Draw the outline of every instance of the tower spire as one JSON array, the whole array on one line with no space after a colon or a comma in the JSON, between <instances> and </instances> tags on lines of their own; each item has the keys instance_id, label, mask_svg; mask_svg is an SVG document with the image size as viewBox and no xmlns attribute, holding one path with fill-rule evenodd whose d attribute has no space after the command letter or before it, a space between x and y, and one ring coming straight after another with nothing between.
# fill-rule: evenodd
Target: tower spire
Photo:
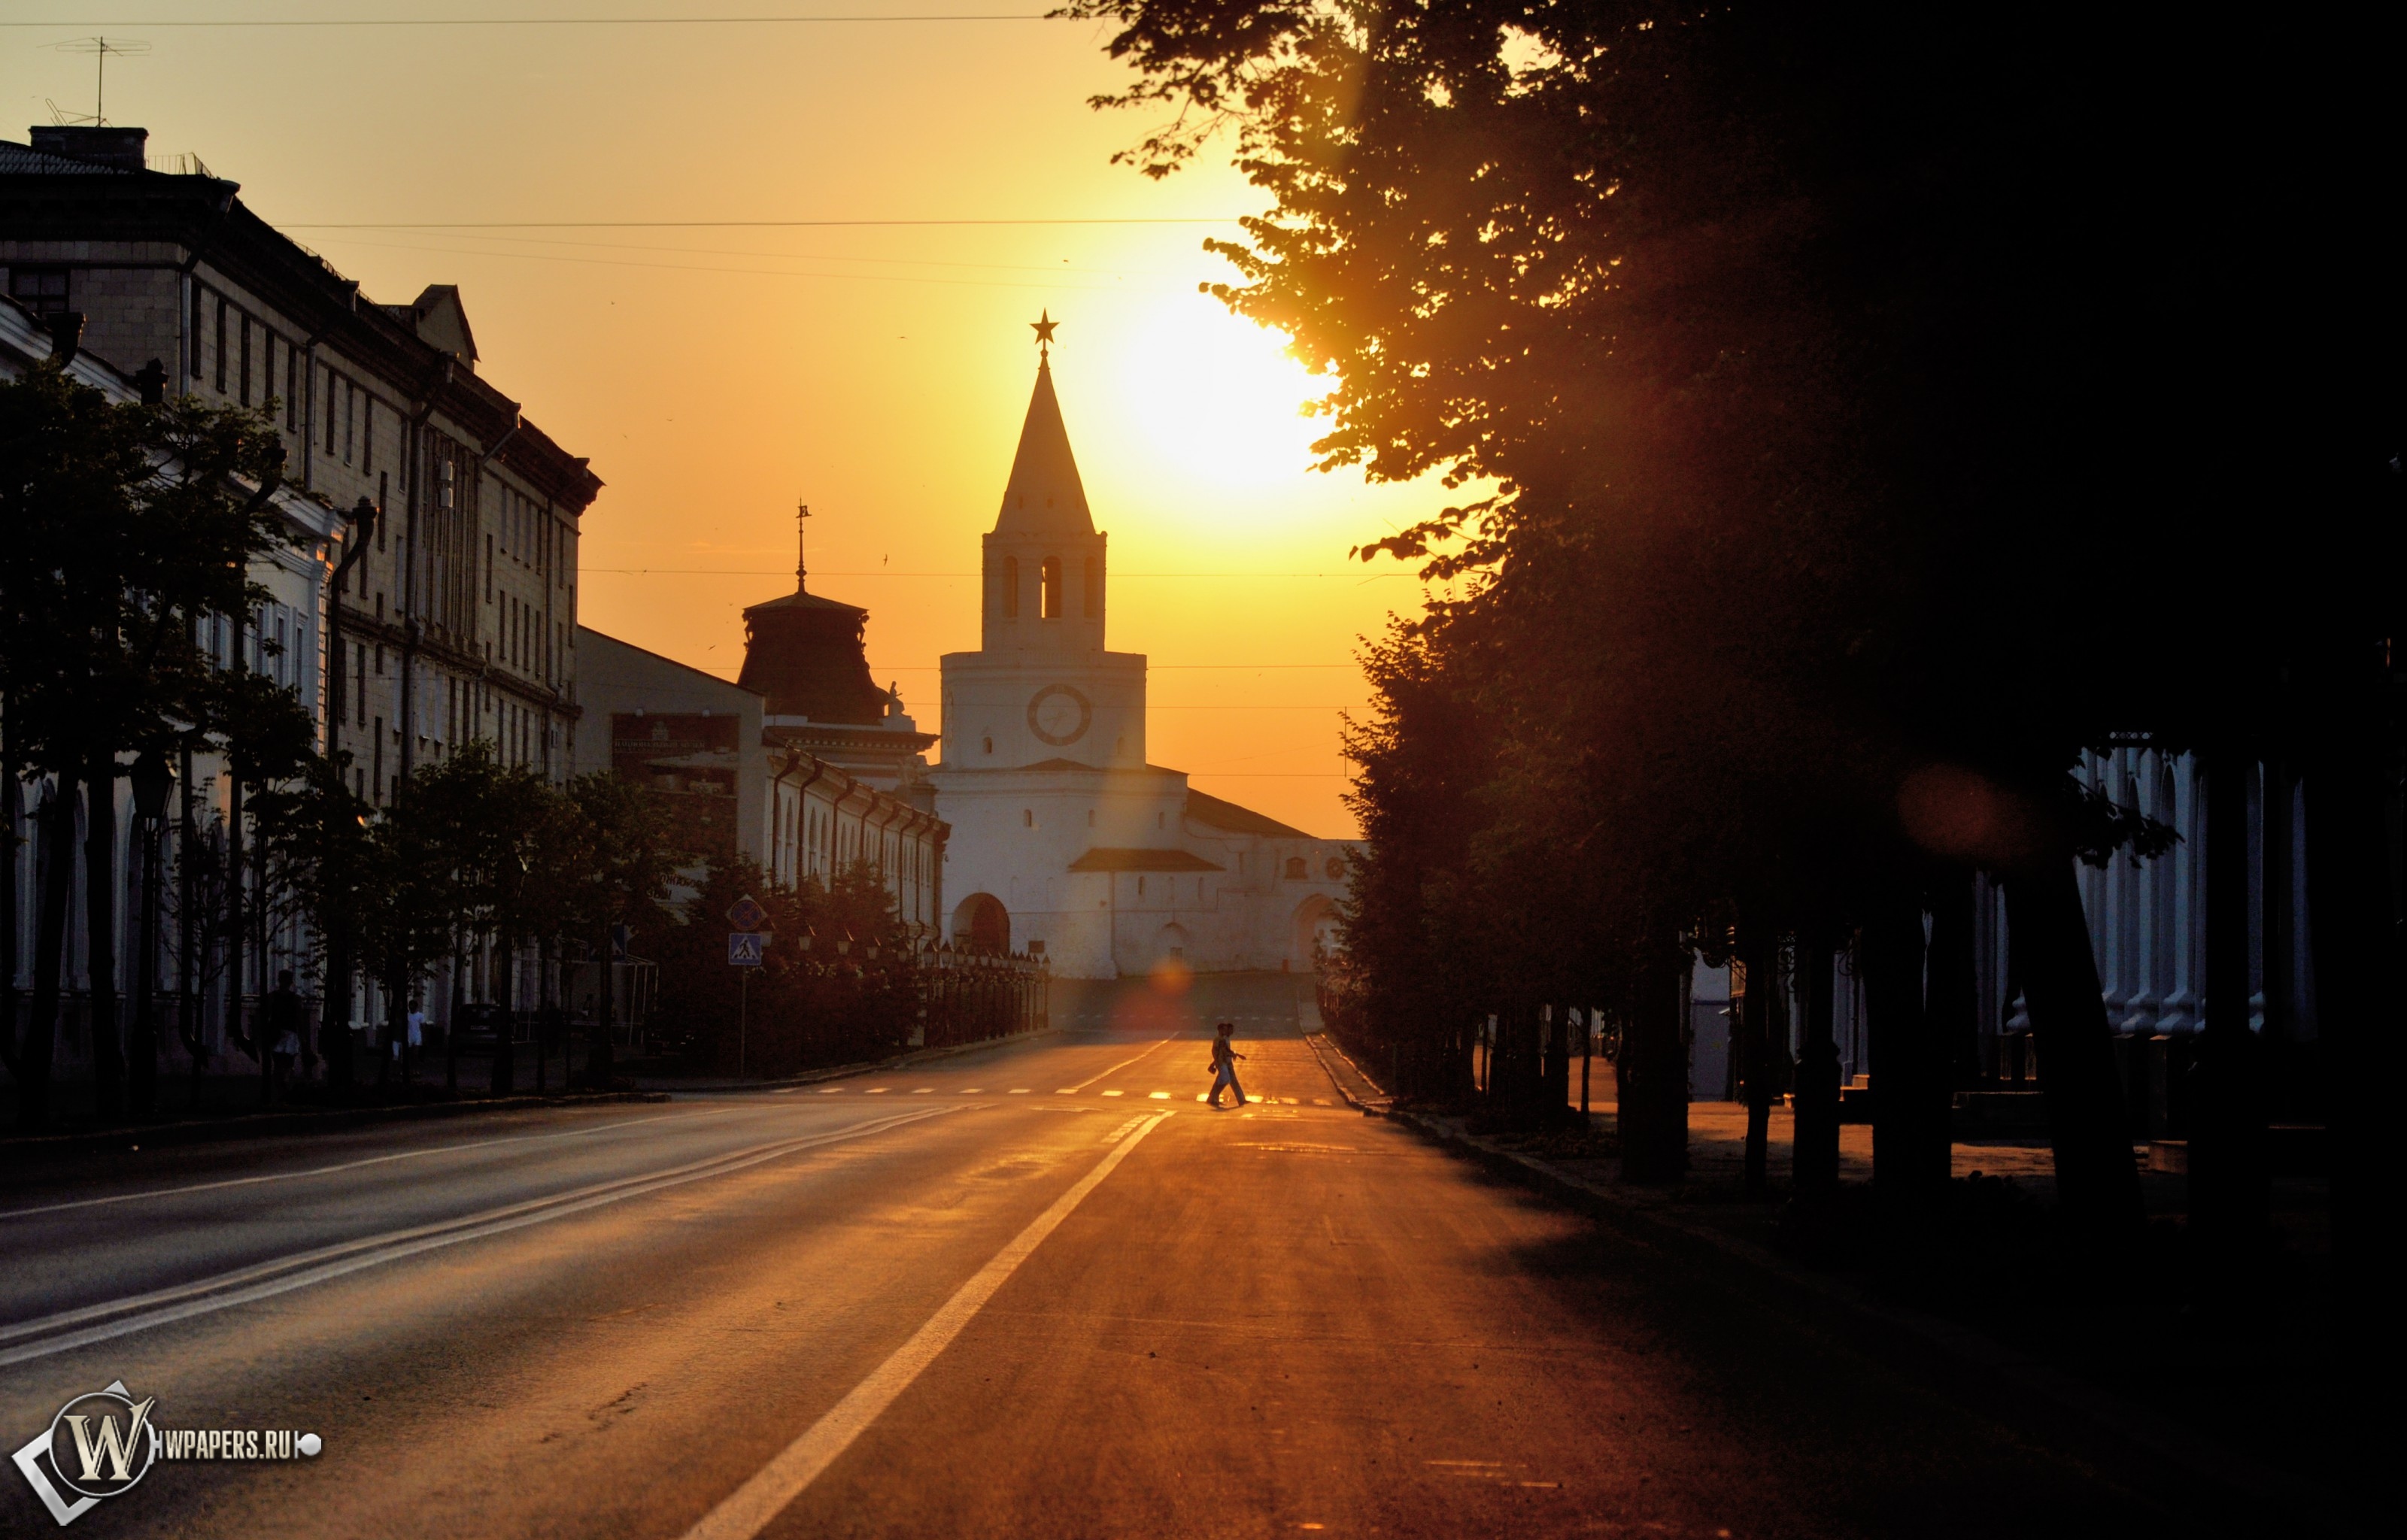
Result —
<instances>
[{"instance_id":1,"label":"tower spire","mask_svg":"<svg viewBox=\"0 0 2407 1540\"><path fill-rule=\"evenodd\" d=\"M806 579L806 521L811 516L807 503L798 503L797 525L797 582L799 590L805 586Z\"/></svg>"}]
</instances>

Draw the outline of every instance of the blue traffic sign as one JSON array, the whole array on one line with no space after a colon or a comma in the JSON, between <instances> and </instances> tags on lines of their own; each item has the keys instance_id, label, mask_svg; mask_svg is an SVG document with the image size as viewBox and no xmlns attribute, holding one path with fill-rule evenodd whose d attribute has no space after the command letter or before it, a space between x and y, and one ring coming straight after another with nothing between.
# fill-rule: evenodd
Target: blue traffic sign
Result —
<instances>
[{"instance_id":1,"label":"blue traffic sign","mask_svg":"<svg viewBox=\"0 0 2407 1540\"><path fill-rule=\"evenodd\" d=\"M762 967L765 940L764 934L754 932L733 932L728 937L728 961L731 966L755 968Z\"/></svg>"}]
</instances>

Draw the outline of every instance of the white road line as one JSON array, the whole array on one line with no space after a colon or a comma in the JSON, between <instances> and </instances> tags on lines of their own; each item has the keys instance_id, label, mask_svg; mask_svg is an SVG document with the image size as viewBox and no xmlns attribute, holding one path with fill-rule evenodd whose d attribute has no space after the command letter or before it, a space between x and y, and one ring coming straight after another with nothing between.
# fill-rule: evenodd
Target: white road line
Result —
<instances>
[{"instance_id":1,"label":"white road line","mask_svg":"<svg viewBox=\"0 0 2407 1540\"><path fill-rule=\"evenodd\" d=\"M1157 1090L1148 1093L1148 1099L1167 1100L1171 1099L1171 1094L1165 1091Z\"/></svg>"},{"instance_id":2,"label":"white road line","mask_svg":"<svg viewBox=\"0 0 2407 1540\"><path fill-rule=\"evenodd\" d=\"M1008 1094L1013 1095L1026 1095L1030 1094L1030 1088L1012 1088Z\"/></svg>"},{"instance_id":3,"label":"white road line","mask_svg":"<svg viewBox=\"0 0 2407 1540\"><path fill-rule=\"evenodd\" d=\"M135 1201L146 1198L170 1196L334 1174L393 1162L520 1143L582 1137L600 1132L663 1121L677 1114L665 1114L553 1134L520 1136L403 1151L292 1172L264 1174L0 1211L0 1221L55 1212Z\"/></svg>"},{"instance_id":4,"label":"white road line","mask_svg":"<svg viewBox=\"0 0 2407 1540\"><path fill-rule=\"evenodd\" d=\"M966 1088L960 1094L964 1095L974 1095L982 1094L983 1088Z\"/></svg>"},{"instance_id":5,"label":"white road line","mask_svg":"<svg viewBox=\"0 0 2407 1540\"><path fill-rule=\"evenodd\" d=\"M807 1430L688 1531L683 1540L752 1540L838 1459L954 1340L1013 1273L1153 1129L1174 1113L1165 1111L1148 1119L1115 1145L1092 1169L965 1282L917 1333Z\"/></svg>"},{"instance_id":6,"label":"white road line","mask_svg":"<svg viewBox=\"0 0 2407 1540\"><path fill-rule=\"evenodd\" d=\"M869 1095L885 1094L891 1088L884 1086L867 1088L864 1093Z\"/></svg>"},{"instance_id":7,"label":"white road line","mask_svg":"<svg viewBox=\"0 0 2407 1540\"><path fill-rule=\"evenodd\" d=\"M1072 1092L1082 1091L1087 1087L1143 1059L1175 1038L1165 1038L1158 1041L1138 1054L1113 1066L1102 1072L1070 1088Z\"/></svg>"},{"instance_id":8,"label":"white road line","mask_svg":"<svg viewBox=\"0 0 2407 1540\"><path fill-rule=\"evenodd\" d=\"M542 1222L709 1177L725 1175L807 1149L863 1137L943 1114L933 1109L927 1112L892 1116L831 1133L748 1147L667 1170L627 1177L491 1210L323 1247L195 1281L0 1326L0 1341L37 1338L0 1351L2 1367L288 1293L412 1255ZM129 1309L142 1312L76 1330L67 1329Z\"/></svg>"},{"instance_id":9,"label":"white road line","mask_svg":"<svg viewBox=\"0 0 2407 1540\"><path fill-rule=\"evenodd\" d=\"M1105 1097L1118 1097L1125 1095L1124 1090L1116 1089L1105 1091L1100 1094Z\"/></svg>"},{"instance_id":10,"label":"white road line","mask_svg":"<svg viewBox=\"0 0 2407 1540\"><path fill-rule=\"evenodd\" d=\"M1077 1094L1077 1087L1065 1087L1057 1089L1056 1095L1070 1095Z\"/></svg>"},{"instance_id":11,"label":"white road line","mask_svg":"<svg viewBox=\"0 0 2407 1540\"><path fill-rule=\"evenodd\" d=\"M823 1095L839 1094L845 1087L832 1086L819 1089L818 1093Z\"/></svg>"}]
</instances>

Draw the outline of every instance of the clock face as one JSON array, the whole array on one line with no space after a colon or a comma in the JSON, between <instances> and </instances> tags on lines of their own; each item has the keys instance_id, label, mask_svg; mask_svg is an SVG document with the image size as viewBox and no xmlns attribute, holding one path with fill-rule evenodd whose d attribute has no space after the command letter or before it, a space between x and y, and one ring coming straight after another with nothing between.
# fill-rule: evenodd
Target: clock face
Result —
<instances>
[{"instance_id":1,"label":"clock face","mask_svg":"<svg viewBox=\"0 0 2407 1540\"><path fill-rule=\"evenodd\" d=\"M1047 686L1032 699L1028 710L1028 723L1033 733L1044 742L1057 747L1072 744L1084 736L1091 724L1092 705L1083 694L1072 686L1058 684Z\"/></svg>"}]
</instances>

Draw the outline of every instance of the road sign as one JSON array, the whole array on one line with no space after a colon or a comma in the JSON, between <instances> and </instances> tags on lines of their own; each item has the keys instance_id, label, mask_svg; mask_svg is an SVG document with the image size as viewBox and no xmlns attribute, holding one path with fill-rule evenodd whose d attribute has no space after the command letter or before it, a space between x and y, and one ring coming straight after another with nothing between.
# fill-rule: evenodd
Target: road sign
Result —
<instances>
[{"instance_id":1,"label":"road sign","mask_svg":"<svg viewBox=\"0 0 2407 1540\"><path fill-rule=\"evenodd\" d=\"M733 930L739 932L760 931L767 916L765 911L752 897L746 895L732 905L726 916Z\"/></svg>"},{"instance_id":2,"label":"road sign","mask_svg":"<svg viewBox=\"0 0 2407 1540\"><path fill-rule=\"evenodd\" d=\"M731 966L748 968L762 967L765 938L762 933L739 931L729 935L728 941L728 961Z\"/></svg>"}]
</instances>

